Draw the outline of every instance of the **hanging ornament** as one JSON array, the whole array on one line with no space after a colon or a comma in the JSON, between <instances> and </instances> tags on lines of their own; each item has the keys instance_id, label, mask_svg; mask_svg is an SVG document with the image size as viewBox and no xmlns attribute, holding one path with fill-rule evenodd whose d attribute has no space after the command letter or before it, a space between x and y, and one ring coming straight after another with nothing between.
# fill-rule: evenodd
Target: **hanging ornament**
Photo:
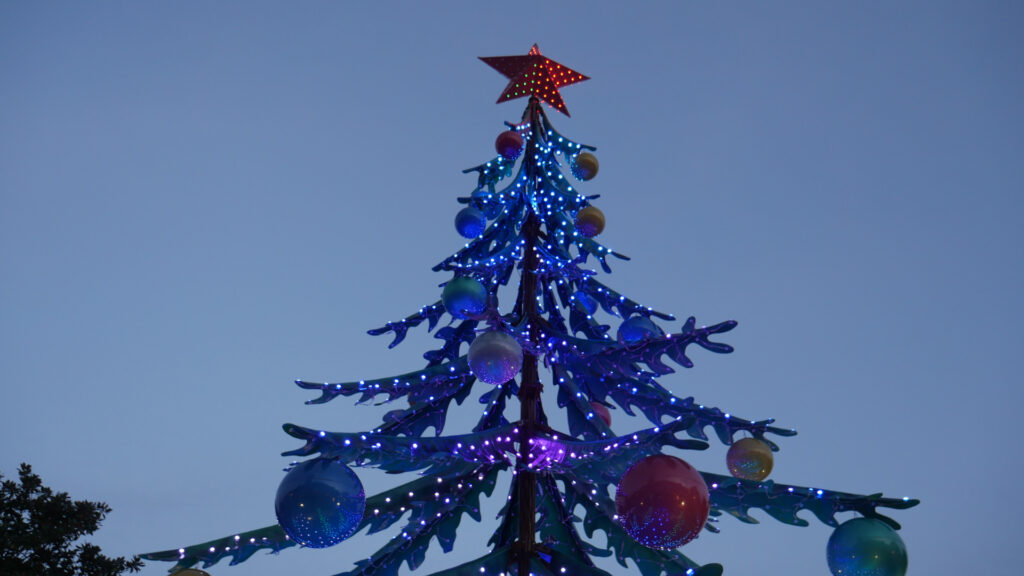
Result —
<instances>
[{"instance_id":1,"label":"hanging ornament","mask_svg":"<svg viewBox=\"0 0 1024 576\"><path fill-rule=\"evenodd\" d=\"M709 491L700 473L688 463L676 457L660 454L645 458L636 463L622 476L616 491L616 510L619 522L630 536L642 545L657 549L670 549L678 547L696 538L706 522L710 508Z\"/></svg>"},{"instance_id":2,"label":"hanging ornament","mask_svg":"<svg viewBox=\"0 0 1024 576\"><path fill-rule=\"evenodd\" d=\"M591 238L597 236L604 230L605 224L605 217L602 211L593 205L582 208L577 214L575 224L576 228L584 237Z\"/></svg>"},{"instance_id":3,"label":"hanging ornament","mask_svg":"<svg viewBox=\"0 0 1024 576\"><path fill-rule=\"evenodd\" d=\"M595 313L598 307L597 301L582 290L574 292L573 296L574 300L581 305L588 315L591 315Z\"/></svg>"},{"instance_id":4,"label":"hanging ornament","mask_svg":"<svg viewBox=\"0 0 1024 576\"><path fill-rule=\"evenodd\" d=\"M578 179L582 181L588 181L592 179L597 175L599 168L599 164L596 156L588 152L582 152L572 160L570 168L573 175Z\"/></svg>"},{"instance_id":5,"label":"hanging ornament","mask_svg":"<svg viewBox=\"0 0 1024 576\"><path fill-rule=\"evenodd\" d=\"M521 153L523 146L523 139L517 131L513 130L508 130L501 133L497 138L495 144L496 151L503 157L508 160L515 160Z\"/></svg>"},{"instance_id":6,"label":"hanging ornament","mask_svg":"<svg viewBox=\"0 0 1024 576\"><path fill-rule=\"evenodd\" d=\"M466 207L459 211L455 218L455 226L459 234L464 237L470 239L478 237L483 233L486 228L486 216L480 211L471 207Z\"/></svg>"},{"instance_id":7,"label":"hanging ornament","mask_svg":"<svg viewBox=\"0 0 1024 576\"><path fill-rule=\"evenodd\" d=\"M611 415L608 407L601 403L593 400L590 404L592 412L602 420L606 426L610 426L611 422Z\"/></svg>"},{"instance_id":8,"label":"hanging ornament","mask_svg":"<svg viewBox=\"0 0 1024 576\"><path fill-rule=\"evenodd\" d=\"M313 548L325 548L343 541L356 531L362 519L366 501L363 487L357 475L347 466L339 461L326 459L315 459L299 463L288 472L282 481L276 494L275 507L278 523L291 539L305 546Z\"/></svg>"},{"instance_id":9,"label":"hanging ornament","mask_svg":"<svg viewBox=\"0 0 1024 576\"><path fill-rule=\"evenodd\" d=\"M731 474L737 478L758 481L765 479L770 473L773 467L773 454L769 445L765 442L756 438L742 438L732 444L727 453L727 465Z\"/></svg>"},{"instance_id":10,"label":"hanging ornament","mask_svg":"<svg viewBox=\"0 0 1024 576\"><path fill-rule=\"evenodd\" d=\"M455 277L445 285L442 295L442 301L449 314L455 318L466 319L485 311L488 295L486 289L482 283L470 277Z\"/></svg>"},{"instance_id":11,"label":"hanging ornament","mask_svg":"<svg viewBox=\"0 0 1024 576\"><path fill-rule=\"evenodd\" d=\"M859 517L848 520L836 528L829 539L827 547L827 559L830 570L834 576L905 576L908 564L908 558L904 543L896 531L883 521L873 518Z\"/></svg>"},{"instance_id":12,"label":"hanging ornament","mask_svg":"<svg viewBox=\"0 0 1024 576\"><path fill-rule=\"evenodd\" d=\"M475 376L485 382L492 384L502 384L510 380L520 371L523 361L523 352L519 343L510 335L500 331L490 331L477 336L470 345L468 352L468 361L470 369Z\"/></svg>"},{"instance_id":13,"label":"hanging ornament","mask_svg":"<svg viewBox=\"0 0 1024 576\"><path fill-rule=\"evenodd\" d=\"M618 330L617 337L619 342L625 344L632 344L660 336L661 332L658 328L648 317L642 316L634 316L620 323Z\"/></svg>"}]
</instances>

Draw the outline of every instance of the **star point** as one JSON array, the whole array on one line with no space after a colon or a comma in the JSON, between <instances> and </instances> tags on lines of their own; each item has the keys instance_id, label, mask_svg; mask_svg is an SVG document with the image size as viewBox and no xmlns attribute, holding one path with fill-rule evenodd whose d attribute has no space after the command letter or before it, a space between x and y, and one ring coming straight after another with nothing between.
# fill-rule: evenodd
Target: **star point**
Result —
<instances>
[{"instance_id":1,"label":"star point","mask_svg":"<svg viewBox=\"0 0 1024 576\"><path fill-rule=\"evenodd\" d=\"M588 77L542 55L537 44L534 44L526 55L490 57L480 57L480 59L511 80L498 99L498 103L526 96L536 96L554 108L569 116L569 113L559 92L559 88L590 79Z\"/></svg>"}]
</instances>

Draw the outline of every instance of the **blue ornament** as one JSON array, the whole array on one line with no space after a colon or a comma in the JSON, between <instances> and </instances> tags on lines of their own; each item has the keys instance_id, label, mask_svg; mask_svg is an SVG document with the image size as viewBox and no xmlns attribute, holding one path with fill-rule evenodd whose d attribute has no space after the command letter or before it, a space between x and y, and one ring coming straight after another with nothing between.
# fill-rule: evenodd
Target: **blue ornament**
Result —
<instances>
[{"instance_id":1,"label":"blue ornament","mask_svg":"<svg viewBox=\"0 0 1024 576\"><path fill-rule=\"evenodd\" d=\"M634 344L648 339L657 337L661 335L660 329L648 318L644 316L634 316L622 322L619 327L617 335L619 342L626 344Z\"/></svg>"},{"instance_id":2,"label":"blue ornament","mask_svg":"<svg viewBox=\"0 0 1024 576\"><path fill-rule=\"evenodd\" d=\"M908 558L904 543L896 531L883 521L872 518L854 518L843 523L835 529L828 542L827 549L827 559L829 568L834 576L905 576L908 564Z\"/></svg>"},{"instance_id":3,"label":"blue ornament","mask_svg":"<svg viewBox=\"0 0 1024 576\"><path fill-rule=\"evenodd\" d=\"M343 541L356 531L362 520L366 502L364 490L359 478L347 465L334 460L316 459L299 463L286 474L277 491L275 503L275 510L279 524L289 537L303 546L314 548L325 548Z\"/></svg>"},{"instance_id":4,"label":"blue ornament","mask_svg":"<svg viewBox=\"0 0 1024 576\"><path fill-rule=\"evenodd\" d=\"M464 237L470 239L478 237L483 233L486 228L486 216L480 211L471 207L466 207L457 213L455 220L455 226L459 234Z\"/></svg>"},{"instance_id":5,"label":"blue ornament","mask_svg":"<svg viewBox=\"0 0 1024 576\"><path fill-rule=\"evenodd\" d=\"M573 296L576 302L578 302L589 315L594 314L598 308L598 304L596 300L583 291L581 290L575 292Z\"/></svg>"},{"instance_id":6,"label":"blue ornament","mask_svg":"<svg viewBox=\"0 0 1024 576\"><path fill-rule=\"evenodd\" d=\"M465 277L456 277L447 283L443 289L442 300L445 308L453 318L464 319L477 315L485 310L488 296L487 291L483 284L473 278Z\"/></svg>"},{"instance_id":7,"label":"blue ornament","mask_svg":"<svg viewBox=\"0 0 1024 576\"><path fill-rule=\"evenodd\" d=\"M522 348L515 338L503 332L497 331L490 331L477 336L470 345L468 353L468 361L471 372L479 379L489 384L502 384L512 379L522 369L523 357Z\"/></svg>"}]
</instances>

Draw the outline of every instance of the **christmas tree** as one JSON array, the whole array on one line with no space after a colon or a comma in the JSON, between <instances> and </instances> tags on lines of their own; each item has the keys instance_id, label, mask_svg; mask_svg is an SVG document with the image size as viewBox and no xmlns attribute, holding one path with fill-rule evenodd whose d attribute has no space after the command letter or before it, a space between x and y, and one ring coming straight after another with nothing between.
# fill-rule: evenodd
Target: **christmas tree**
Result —
<instances>
[{"instance_id":1,"label":"christmas tree","mask_svg":"<svg viewBox=\"0 0 1024 576\"><path fill-rule=\"evenodd\" d=\"M610 258L629 259L596 241L606 222L600 210L569 182L594 179L600 168L592 148L557 133L540 103L569 115L558 89L588 78L543 56L536 45L525 55L481 59L510 79L498 102L524 97L530 100L521 118L497 136L497 157L464 172L476 174L476 182L454 224L469 243L433 268L449 275L439 300L369 333L392 336L391 348L403 341L409 330L424 325L444 344L425 353L426 368L386 378L337 383L297 381L299 387L320 392L311 405L354 395L360 402L406 400L408 407L387 412L378 428L362 432L328 432L286 423L285 432L305 443L286 455L317 457L293 463L276 496L278 524L191 546L143 555L145 559L176 562L171 571L210 566L228 557L236 565L260 550L278 551L293 546L332 546L365 528L369 534L404 523L391 540L345 576L396 575L403 563L416 570L435 537L445 553L451 550L464 514L480 522L480 498L491 495L502 472L512 474L511 487L486 554L438 574L605 575L592 558L612 555L623 566L631 559L644 576L722 574L720 563L699 564L676 550L726 514L754 524L748 512L756 507L782 523L808 525L797 513L807 508L823 523L837 527L828 545L828 562L834 574L904 574L907 557L894 520L877 513L878 508L907 509L919 502L782 484L767 480L777 446L768 436L789 437L796 431L773 426L773 420L748 420L670 393L658 380L675 371L665 360L689 369L691 345L717 354L733 352L717 338L737 326L733 320L700 327L691 316L674 332L661 328L675 318L638 303L601 282L587 264L594 260L608 274ZM702 450L709 448L708 428L728 449L729 476L698 471L663 449ZM374 466L390 473L420 472L413 481L365 498L360 481L348 466ZM476 395L485 409L472 431L443 436L449 407ZM557 389L557 406L565 411L566 431L551 426L540 397L545 382ZM611 430L611 409L648 420L649 427L619 436ZM850 511L861 515L840 525L835 514ZM606 535L603 547L591 542L597 530ZM517 417L507 409L514 396L520 405ZM514 301L503 312L498 292ZM550 376L541 379L541 362Z\"/></svg>"}]
</instances>

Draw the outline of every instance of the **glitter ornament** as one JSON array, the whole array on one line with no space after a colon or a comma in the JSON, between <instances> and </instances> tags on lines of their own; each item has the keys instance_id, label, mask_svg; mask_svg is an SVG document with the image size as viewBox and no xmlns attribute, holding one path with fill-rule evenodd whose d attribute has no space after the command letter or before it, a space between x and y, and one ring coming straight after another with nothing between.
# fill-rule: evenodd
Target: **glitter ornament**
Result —
<instances>
[{"instance_id":1,"label":"glitter ornament","mask_svg":"<svg viewBox=\"0 0 1024 576\"><path fill-rule=\"evenodd\" d=\"M829 569L834 576L905 576L908 564L908 558L904 543L896 531L883 521L872 518L859 517L846 521L834 530L827 544L827 558Z\"/></svg>"},{"instance_id":2,"label":"glitter ornament","mask_svg":"<svg viewBox=\"0 0 1024 576\"><path fill-rule=\"evenodd\" d=\"M455 219L455 226L459 234L464 237L470 239L478 237L483 233L486 228L486 216L480 211L471 207L466 207L458 212Z\"/></svg>"},{"instance_id":3,"label":"glitter ornament","mask_svg":"<svg viewBox=\"0 0 1024 576\"><path fill-rule=\"evenodd\" d=\"M596 401L592 401L590 405L592 412L602 420L606 426L610 426L611 422L611 415L608 407Z\"/></svg>"},{"instance_id":4,"label":"glitter ornament","mask_svg":"<svg viewBox=\"0 0 1024 576\"><path fill-rule=\"evenodd\" d=\"M654 549L670 549L678 547L696 538L706 522L710 509L709 494L706 484L698 471L685 461L669 455L660 454L645 458L636 463L622 476L617 488L615 502L619 521L627 533L640 544Z\"/></svg>"},{"instance_id":5,"label":"glitter ornament","mask_svg":"<svg viewBox=\"0 0 1024 576\"><path fill-rule=\"evenodd\" d=\"M653 338L658 337L661 333L657 326L648 318L644 316L634 316L620 323L617 334L618 342L626 344L632 344Z\"/></svg>"},{"instance_id":6,"label":"glitter ornament","mask_svg":"<svg viewBox=\"0 0 1024 576\"><path fill-rule=\"evenodd\" d=\"M574 292L573 296L574 300L581 305L588 315L592 315L597 311L598 305L597 301L582 290Z\"/></svg>"},{"instance_id":7,"label":"glitter ornament","mask_svg":"<svg viewBox=\"0 0 1024 576\"><path fill-rule=\"evenodd\" d=\"M591 238L597 236L604 230L605 224L605 216L601 210L592 205L583 208L577 213L575 225L580 234L587 238Z\"/></svg>"},{"instance_id":8,"label":"glitter ornament","mask_svg":"<svg viewBox=\"0 0 1024 576\"><path fill-rule=\"evenodd\" d=\"M468 351L468 361L471 372L479 379L490 384L502 384L512 379L522 369L523 357L522 348L515 338L501 331L491 331L478 335L471 344Z\"/></svg>"},{"instance_id":9,"label":"glitter ornament","mask_svg":"<svg viewBox=\"0 0 1024 576\"><path fill-rule=\"evenodd\" d=\"M486 307L488 296L487 291L483 284L473 278L465 277L455 277L445 285L442 295L442 302L450 315L459 319L466 319L481 313Z\"/></svg>"},{"instance_id":10,"label":"glitter ornament","mask_svg":"<svg viewBox=\"0 0 1024 576\"><path fill-rule=\"evenodd\" d=\"M727 465L731 474L737 478L758 481L765 479L770 473L773 467L773 453L768 444L761 440L754 438L743 438L733 443L726 454Z\"/></svg>"},{"instance_id":11,"label":"glitter ornament","mask_svg":"<svg viewBox=\"0 0 1024 576\"><path fill-rule=\"evenodd\" d=\"M278 489L275 502L275 510L279 525L292 540L310 548L325 548L343 541L356 531L362 519L366 502L363 486L355 473L346 465L335 460L315 459L299 463L286 474Z\"/></svg>"},{"instance_id":12,"label":"glitter ornament","mask_svg":"<svg viewBox=\"0 0 1024 576\"><path fill-rule=\"evenodd\" d=\"M599 168L599 164L596 156L588 152L584 152L577 155L573 160L571 164L571 172L576 178L582 181L588 181L592 179L597 175Z\"/></svg>"},{"instance_id":13,"label":"glitter ornament","mask_svg":"<svg viewBox=\"0 0 1024 576\"><path fill-rule=\"evenodd\" d=\"M523 139L517 131L513 130L508 130L498 135L495 144L496 151L503 157L508 160L515 160L521 153L523 146Z\"/></svg>"}]
</instances>

